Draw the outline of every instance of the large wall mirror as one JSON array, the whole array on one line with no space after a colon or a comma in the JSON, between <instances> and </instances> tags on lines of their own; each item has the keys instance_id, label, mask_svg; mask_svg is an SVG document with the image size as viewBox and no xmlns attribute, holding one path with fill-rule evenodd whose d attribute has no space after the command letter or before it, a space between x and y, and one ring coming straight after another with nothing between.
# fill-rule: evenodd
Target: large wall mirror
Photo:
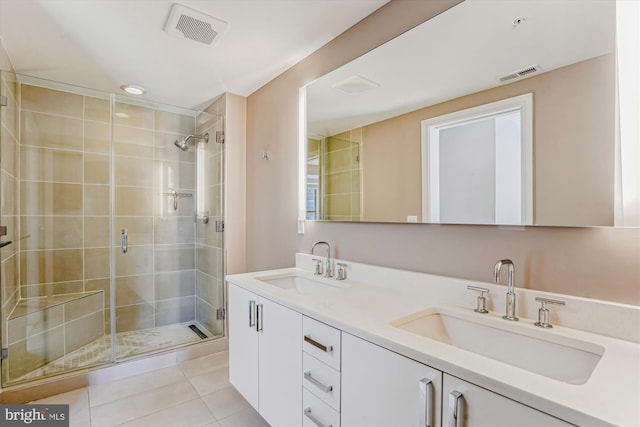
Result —
<instances>
[{"instance_id":1,"label":"large wall mirror","mask_svg":"<svg viewBox=\"0 0 640 427\"><path fill-rule=\"evenodd\" d=\"M616 146L616 1L593 0L511 0L467 0L302 88L301 92L301 182L301 218L311 220L382 222L429 222L475 224L507 224L561 226L613 226L617 167L620 153ZM456 113L480 110L479 116L465 119L465 126L443 125L437 145L424 144L433 130L425 124L438 123ZM494 111L496 119L486 120L485 109L525 95L531 99L523 115L504 108ZM506 190L516 195L513 216L498 212ZM484 212L477 218L469 213L475 210Z\"/></svg>"}]
</instances>

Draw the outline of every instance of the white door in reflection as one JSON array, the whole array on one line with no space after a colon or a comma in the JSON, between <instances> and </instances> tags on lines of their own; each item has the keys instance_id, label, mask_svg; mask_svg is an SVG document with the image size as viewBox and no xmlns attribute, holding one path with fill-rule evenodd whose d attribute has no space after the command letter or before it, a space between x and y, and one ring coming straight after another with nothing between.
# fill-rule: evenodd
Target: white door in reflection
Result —
<instances>
[{"instance_id":1,"label":"white door in reflection","mask_svg":"<svg viewBox=\"0 0 640 427\"><path fill-rule=\"evenodd\" d=\"M456 224L486 224L525 225L532 224L531 141L531 95L529 94L423 121L422 152L423 185L422 222Z\"/></svg>"}]
</instances>

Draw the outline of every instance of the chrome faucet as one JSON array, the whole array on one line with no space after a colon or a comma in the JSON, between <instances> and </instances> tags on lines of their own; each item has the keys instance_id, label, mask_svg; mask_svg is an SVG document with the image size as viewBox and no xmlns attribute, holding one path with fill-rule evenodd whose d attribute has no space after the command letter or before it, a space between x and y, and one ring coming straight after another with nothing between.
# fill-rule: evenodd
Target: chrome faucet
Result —
<instances>
[{"instance_id":1,"label":"chrome faucet","mask_svg":"<svg viewBox=\"0 0 640 427\"><path fill-rule=\"evenodd\" d=\"M319 245L325 245L327 249L326 250L326 257L324 277L331 278L333 277L331 264L330 251L330 246L328 242L324 241L319 241L314 243L311 249L311 255L314 255L314 249Z\"/></svg>"},{"instance_id":2,"label":"chrome faucet","mask_svg":"<svg viewBox=\"0 0 640 427\"><path fill-rule=\"evenodd\" d=\"M502 267L506 265L508 268L508 290L506 296L506 313L503 317L504 320L516 321L520 320L515 316L516 302L514 288L514 279L515 269L512 261L508 259L504 259L496 262L494 269L494 274L493 278L495 283L499 283L499 278Z\"/></svg>"}]
</instances>

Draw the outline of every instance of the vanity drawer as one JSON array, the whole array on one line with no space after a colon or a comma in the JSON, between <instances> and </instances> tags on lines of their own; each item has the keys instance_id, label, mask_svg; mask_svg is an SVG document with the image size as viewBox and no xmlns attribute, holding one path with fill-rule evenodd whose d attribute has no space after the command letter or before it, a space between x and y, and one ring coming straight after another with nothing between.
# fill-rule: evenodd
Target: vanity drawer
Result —
<instances>
[{"instance_id":1,"label":"vanity drawer","mask_svg":"<svg viewBox=\"0 0 640 427\"><path fill-rule=\"evenodd\" d=\"M303 319L303 334L302 338L303 342L303 351L304 351L337 370L340 371L341 337L341 331L325 324L305 316Z\"/></svg>"},{"instance_id":2,"label":"vanity drawer","mask_svg":"<svg viewBox=\"0 0 640 427\"><path fill-rule=\"evenodd\" d=\"M308 390L303 388L303 427L340 427L340 413L321 400Z\"/></svg>"},{"instance_id":3,"label":"vanity drawer","mask_svg":"<svg viewBox=\"0 0 640 427\"><path fill-rule=\"evenodd\" d=\"M337 410L340 411L340 372L330 367L307 353L303 352L303 386L314 394L319 398Z\"/></svg>"}]
</instances>

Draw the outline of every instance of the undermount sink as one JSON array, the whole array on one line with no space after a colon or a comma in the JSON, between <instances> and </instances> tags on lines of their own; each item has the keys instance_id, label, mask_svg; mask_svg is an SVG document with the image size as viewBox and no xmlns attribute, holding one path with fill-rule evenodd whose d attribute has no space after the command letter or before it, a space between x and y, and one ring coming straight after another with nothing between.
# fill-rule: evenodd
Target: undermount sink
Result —
<instances>
[{"instance_id":1,"label":"undermount sink","mask_svg":"<svg viewBox=\"0 0 640 427\"><path fill-rule=\"evenodd\" d=\"M547 330L534 330L534 326L520 324L503 320L494 316L462 313L444 308L432 308L408 317L391 322L392 326L495 360L566 383L578 385L583 384L588 380L604 353L604 347L595 344L552 333Z\"/></svg>"},{"instance_id":2,"label":"undermount sink","mask_svg":"<svg viewBox=\"0 0 640 427\"><path fill-rule=\"evenodd\" d=\"M278 275L262 277L256 277L256 279L279 288L301 294L315 294L332 291L347 287L343 282L337 282L332 279L320 279L316 280L295 274L285 274L281 275Z\"/></svg>"}]
</instances>

